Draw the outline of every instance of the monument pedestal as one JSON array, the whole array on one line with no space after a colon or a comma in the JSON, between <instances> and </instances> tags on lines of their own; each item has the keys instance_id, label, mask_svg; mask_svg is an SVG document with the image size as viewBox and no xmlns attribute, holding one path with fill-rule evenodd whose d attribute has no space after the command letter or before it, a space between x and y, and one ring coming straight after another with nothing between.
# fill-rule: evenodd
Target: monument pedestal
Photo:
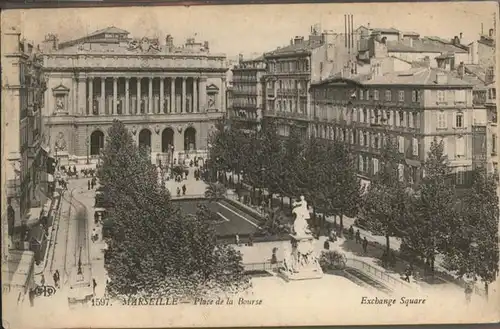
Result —
<instances>
[{"instance_id":1,"label":"monument pedestal","mask_svg":"<svg viewBox=\"0 0 500 329\"><path fill-rule=\"evenodd\" d=\"M281 268L278 275L287 281L318 279L323 277L323 272L319 264L319 260L314 249L314 237L311 235L307 235L299 236L290 234L291 238L292 250L290 255L285 255L284 267Z\"/></svg>"}]
</instances>

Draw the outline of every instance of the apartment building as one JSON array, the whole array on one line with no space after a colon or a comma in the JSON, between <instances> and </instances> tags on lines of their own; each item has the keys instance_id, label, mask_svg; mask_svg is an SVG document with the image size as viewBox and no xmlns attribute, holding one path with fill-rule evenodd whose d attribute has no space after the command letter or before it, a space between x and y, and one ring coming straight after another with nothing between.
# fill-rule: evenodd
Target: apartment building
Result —
<instances>
[{"instance_id":1,"label":"apartment building","mask_svg":"<svg viewBox=\"0 0 500 329\"><path fill-rule=\"evenodd\" d=\"M33 284L34 263L39 262L44 244L44 234L39 222L47 209L45 202L48 201L46 186L46 175L43 146L41 113L44 102L45 81L42 69L42 59L36 47L31 43L21 38L21 32L11 27L2 30L2 137L2 180L2 227L3 233L2 254L2 282L7 292L11 292L13 297L19 302Z\"/></svg>"},{"instance_id":2,"label":"apartment building","mask_svg":"<svg viewBox=\"0 0 500 329\"><path fill-rule=\"evenodd\" d=\"M348 67L353 73L355 69L355 57L357 52L358 36L353 31L351 18L346 23L346 33L341 34L328 31L320 32L319 26L312 26L308 40L301 36L297 36L291 40L289 45L275 49L264 54L264 59L266 63L266 74L264 78L265 94L265 109L264 116L277 122L279 134L283 136L289 135L290 129L294 128L301 132L304 136L308 134L311 117L311 96L309 90L312 83L317 83L325 79L334 73L339 72Z\"/></svg>"},{"instance_id":3,"label":"apartment building","mask_svg":"<svg viewBox=\"0 0 500 329\"><path fill-rule=\"evenodd\" d=\"M228 103L228 113L233 125L237 128L248 130L252 130L259 129L263 115L264 101L264 93L262 80L266 72L266 64L262 56L252 59L244 60L241 54L240 59L237 65L232 68L232 78L231 99Z\"/></svg>"},{"instance_id":4,"label":"apartment building","mask_svg":"<svg viewBox=\"0 0 500 329\"><path fill-rule=\"evenodd\" d=\"M378 172L380 165L380 151L387 137L397 142L399 151L405 160L398 164L399 179L411 183L418 184L422 176L422 166L434 138L444 142L445 152L448 156L458 185L466 185L466 172L472 168L473 154L481 153L485 155L486 149L476 149L472 144L473 123L472 84L449 72L433 68L426 67L411 69L407 71L376 74L360 74L349 77L334 77L312 85L313 109L314 122L313 133L317 137L332 140L336 139L350 144L356 156L360 176L366 184Z\"/></svg>"}]
</instances>

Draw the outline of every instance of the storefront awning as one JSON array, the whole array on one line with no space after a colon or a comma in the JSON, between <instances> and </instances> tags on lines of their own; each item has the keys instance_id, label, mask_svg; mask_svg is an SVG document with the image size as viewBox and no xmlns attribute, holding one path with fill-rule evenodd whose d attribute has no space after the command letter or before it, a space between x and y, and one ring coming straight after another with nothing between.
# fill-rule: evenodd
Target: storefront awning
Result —
<instances>
[{"instance_id":1,"label":"storefront awning","mask_svg":"<svg viewBox=\"0 0 500 329\"><path fill-rule=\"evenodd\" d=\"M7 266L2 266L2 271L7 274L7 280L9 280L5 283L11 289L17 289L21 288L26 291L30 288L33 288L34 282L33 283L34 260L34 252L25 250L10 250L8 258Z\"/></svg>"},{"instance_id":2,"label":"storefront awning","mask_svg":"<svg viewBox=\"0 0 500 329\"><path fill-rule=\"evenodd\" d=\"M29 227L34 226L38 224L42 214L42 207L33 207L35 208L30 208L28 212L26 217L27 219L26 223L28 226Z\"/></svg>"}]
</instances>

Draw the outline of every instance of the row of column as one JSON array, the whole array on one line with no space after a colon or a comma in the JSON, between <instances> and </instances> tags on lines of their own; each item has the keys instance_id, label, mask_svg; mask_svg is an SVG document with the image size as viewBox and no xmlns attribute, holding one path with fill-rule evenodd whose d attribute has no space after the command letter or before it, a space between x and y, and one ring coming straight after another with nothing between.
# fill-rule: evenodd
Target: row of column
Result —
<instances>
[{"instance_id":1,"label":"row of column","mask_svg":"<svg viewBox=\"0 0 500 329\"><path fill-rule=\"evenodd\" d=\"M136 113L153 114L153 81L153 77L142 78L143 77L136 78ZM183 77L177 78L168 78L170 81L170 112L175 113L187 113L187 85L188 77ZM89 114L104 114L106 91L106 78L96 78L101 80L100 104L97 107L94 101L94 77L89 77L86 81L88 93L88 110ZM198 113L205 110L204 107L206 103L206 78L188 78L192 80L192 108L192 112ZM165 78L159 78L160 83L159 94L159 113L166 113L165 94ZM124 114L134 114L130 105L130 78L125 77L125 103ZM112 114L118 114L117 108L118 104L118 77L113 77L113 97ZM143 101L141 89L142 85L142 79L148 79L149 83L148 88L148 96L147 109L142 110L142 101ZM182 79L181 92L181 106L179 110L176 105L176 79Z\"/></svg>"}]
</instances>

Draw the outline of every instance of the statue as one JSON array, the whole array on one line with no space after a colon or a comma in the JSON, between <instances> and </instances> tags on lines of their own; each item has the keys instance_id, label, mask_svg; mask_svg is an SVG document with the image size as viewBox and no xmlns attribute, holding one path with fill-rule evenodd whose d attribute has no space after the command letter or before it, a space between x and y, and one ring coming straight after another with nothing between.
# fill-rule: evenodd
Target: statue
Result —
<instances>
[{"instance_id":1,"label":"statue","mask_svg":"<svg viewBox=\"0 0 500 329\"><path fill-rule=\"evenodd\" d=\"M294 231L297 236L301 236L310 235L311 231L309 230L307 220L310 219L310 216L307 204L307 202L303 196L301 196L299 201L292 204L294 207L292 213L295 214L295 220L293 225L294 227Z\"/></svg>"},{"instance_id":2,"label":"statue","mask_svg":"<svg viewBox=\"0 0 500 329\"><path fill-rule=\"evenodd\" d=\"M60 112L64 111L64 102L62 97L58 97L56 100L56 109L59 113Z\"/></svg>"}]
</instances>

